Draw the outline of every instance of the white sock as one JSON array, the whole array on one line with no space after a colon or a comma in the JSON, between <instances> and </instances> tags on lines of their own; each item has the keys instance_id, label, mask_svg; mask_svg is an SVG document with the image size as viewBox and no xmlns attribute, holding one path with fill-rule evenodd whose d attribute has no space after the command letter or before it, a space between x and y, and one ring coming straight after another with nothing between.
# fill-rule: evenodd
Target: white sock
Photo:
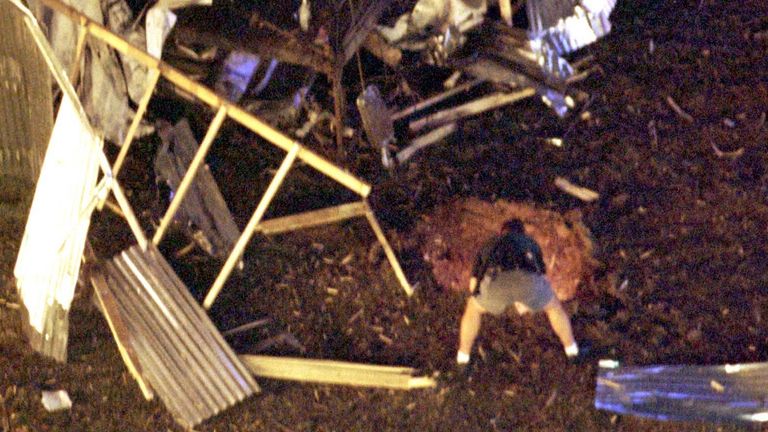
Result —
<instances>
[{"instance_id":1,"label":"white sock","mask_svg":"<svg viewBox=\"0 0 768 432\"><path fill-rule=\"evenodd\" d=\"M465 364L469 363L470 358L470 354L462 352L463 351L458 351L457 353L456 360L458 364Z\"/></svg>"},{"instance_id":2,"label":"white sock","mask_svg":"<svg viewBox=\"0 0 768 432\"><path fill-rule=\"evenodd\" d=\"M568 346L564 348L566 356L569 357L573 357L577 356L579 352L578 345L574 342Z\"/></svg>"}]
</instances>

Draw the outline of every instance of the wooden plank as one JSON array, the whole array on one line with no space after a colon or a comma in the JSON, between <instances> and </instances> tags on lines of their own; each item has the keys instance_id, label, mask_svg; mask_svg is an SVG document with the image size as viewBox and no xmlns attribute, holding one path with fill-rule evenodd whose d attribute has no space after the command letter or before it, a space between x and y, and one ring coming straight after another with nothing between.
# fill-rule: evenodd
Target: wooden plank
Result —
<instances>
[{"instance_id":1,"label":"wooden plank","mask_svg":"<svg viewBox=\"0 0 768 432\"><path fill-rule=\"evenodd\" d=\"M394 122L398 120L416 113L460 93L468 90L484 82L480 79L476 79L448 90L417 103L398 112L393 114L391 117Z\"/></svg>"},{"instance_id":2,"label":"wooden plank","mask_svg":"<svg viewBox=\"0 0 768 432\"><path fill-rule=\"evenodd\" d=\"M256 231L260 232L266 235L270 235L327 224L344 220L359 216L363 216L367 210L366 203L362 202L349 203L317 210L309 211L293 215L266 220L259 223L256 227Z\"/></svg>"},{"instance_id":3,"label":"wooden plank","mask_svg":"<svg viewBox=\"0 0 768 432\"><path fill-rule=\"evenodd\" d=\"M205 20L181 19L174 28L174 35L186 45L194 45L217 46L229 51L239 50L251 53L262 57L275 58L281 62L305 67L326 75L331 74L333 61L329 52L308 42L304 42L294 35L279 28L254 14L249 18L249 26L245 28L234 37L219 34L211 29L211 23Z\"/></svg>"},{"instance_id":4,"label":"wooden plank","mask_svg":"<svg viewBox=\"0 0 768 432\"><path fill-rule=\"evenodd\" d=\"M365 215L383 249L388 260L396 276L407 296L411 296L413 293L413 289L407 279L401 267L397 258L377 220L370 206L366 203L368 207Z\"/></svg>"},{"instance_id":5,"label":"wooden plank","mask_svg":"<svg viewBox=\"0 0 768 432\"><path fill-rule=\"evenodd\" d=\"M444 139L456 131L457 127L456 123L450 123L431 130L427 133L411 140L410 145L397 153L396 157L399 164L403 164L413 156L416 152Z\"/></svg>"},{"instance_id":6,"label":"wooden plank","mask_svg":"<svg viewBox=\"0 0 768 432\"><path fill-rule=\"evenodd\" d=\"M534 88L527 88L516 92L510 93L498 92L475 100L462 105L441 111L435 113L412 122L409 125L409 129L413 132L419 131L426 128L436 127L468 117L518 101L537 94Z\"/></svg>"},{"instance_id":7,"label":"wooden plank","mask_svg":"<svg viewBox=\"0 0 768 432\"><path fill-rule=\"evenodd\" d=\"M415 369L406 367L374 365L328 360L322 360L254 355L239 355L240 360L257 376L268 378L318 383L343 385L363 387L373 387L406 390L410 389L434 387L437 383L430 377L414 377Z\"/></svg>"}]
</instances>

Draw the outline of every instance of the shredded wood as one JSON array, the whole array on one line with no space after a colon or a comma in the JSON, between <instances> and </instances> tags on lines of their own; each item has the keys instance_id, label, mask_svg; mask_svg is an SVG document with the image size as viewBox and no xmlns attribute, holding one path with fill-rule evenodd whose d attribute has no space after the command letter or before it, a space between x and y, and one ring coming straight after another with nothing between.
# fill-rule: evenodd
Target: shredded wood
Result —
<instances>
[{"instance_id":1,"label":"shredded wood","mask_svg":"<svg viewBox=\"0 0 768 432\"><path fill-rule=\"evenodd\" d=\"M566 179L562 177L557 177L554 182L557 187L563 191L583 201L588 202L594 201L598 199L600 194L590 189L575 185Z\"/></svg>"},{"instance_id":2,"label":"shredded wood","mask_svg":"<svg viewBox=\"0 0 768 432\"><path fill-rule=\"evenodd\" d=\"M694 123L694 118L680 107L671 96L667 96L666 101L667 103L677 115L685 121L689 123Z\"/></svg>"}]
</instances>

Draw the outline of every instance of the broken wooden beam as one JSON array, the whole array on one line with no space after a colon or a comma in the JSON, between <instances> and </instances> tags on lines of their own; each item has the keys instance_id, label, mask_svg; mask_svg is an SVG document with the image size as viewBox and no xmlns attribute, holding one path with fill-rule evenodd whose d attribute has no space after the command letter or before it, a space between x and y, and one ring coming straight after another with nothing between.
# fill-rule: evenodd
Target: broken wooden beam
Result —
<instances>
[{"instance_id":1,"label":"broken wooden beam","mask_svg":"<svg viewBox=\"0 0 768 432\"><path fill-rule=\"evenodd\" d=\"M174 36L185 44L192 45L197 44L218 46L229 51L239 50L260 56L274 58L281 62L309 68L325 75L330 75L333 70L333 62L331 54L286 32L279 31L274 26L255 15L250 18L250 27L236 36L224 35L212 30L211 22L206 20L183 20L177 24L174 30Z\"/></svg>"},{"instance_id":2,"label":"broken wooden beam","mask_svg":"<svg viewBox=\"0 0 768 432\"><path fill-rule=\"evenodd\" d=\"M509 93L501 92L494 93L461 105L444 110L419 119L414 121L409 124L409 128L411 132L416 132L427 128L431 128L443 125L490 110L530 97L536 94L535 88L526 88L518 91Z\"/></svg>"},{"instance_id":3,"label":"broken wooden beam","mask_svg":"<svg viewBox=\"0 0 768 432\"><path fill-rule=\"evenodd\" d=\"M436 383L433 378L424 376L414 376L416 370L409 367L388 366L364 364L330 360L319 360L298 358L255 355L240 355L239 358L254 375L267 378L327 384L407 390L414 389L435 387Z\"/></svg>"},{"instance_id":4,"label":"broken wooden beam","mask_svg":"<svg viewBox=\"0 0 768 432\"><path fill-rule=\"evenodd\" d=\"M394 121L407 117L432 106L458 94L469 90L483 82L479 78L455 87L417 103L400 111L392 114L391 119Z\"/></svg>"},{"instance_id":5,"label":"broken wooden beam","mask_svg":"<svg viewBox=\"0 0 768 432\"><path fill-rule=\"evenodd\" d=\"M365 215L368 206L363 202L353 202L323 209L310 211L283 217L275 218L260 222L256 227L256 231L260 232L265 235L270 235L327 224Z\"/></svg>"}]
</instances>

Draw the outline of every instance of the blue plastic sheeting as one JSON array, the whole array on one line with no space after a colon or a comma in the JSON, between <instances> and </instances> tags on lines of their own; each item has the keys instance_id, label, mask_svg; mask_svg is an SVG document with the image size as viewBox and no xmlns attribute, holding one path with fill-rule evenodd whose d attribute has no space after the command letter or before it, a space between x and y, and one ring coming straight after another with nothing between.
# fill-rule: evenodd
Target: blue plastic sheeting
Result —
<instances>
[{"instance_id":1,"label":"blue plastic sheeting","mask_svg":"<svg viewBox=\"0 0 768 432\"><path fill-rule=\"evenodd\" d=\"M598 373L595 396L595 408L662 420L685 420L743 422L768 422L768 363L746 363L731 365L709 366L696 366L688 365L666 366L622 367L615 364L610 367L601 367Z\"/></svg>"},{"instance_id":2,"label":"blue plastic sheeting","mask_svg":"<svg viewBox=\"0 0 768 432\"><path fill-rule=\"evenodd\" d=\"M215 84L215 88L218 93L233 102L238 102L246 92L257 70L260 66L265 65L263 74L259 83L254 86L251 93L257 95L266 88L278 63L277 59L270 59L265 61L260 57L246 52L238 51L232 51L226 58L223 69Z\"/></svg>"}]
</instances>

